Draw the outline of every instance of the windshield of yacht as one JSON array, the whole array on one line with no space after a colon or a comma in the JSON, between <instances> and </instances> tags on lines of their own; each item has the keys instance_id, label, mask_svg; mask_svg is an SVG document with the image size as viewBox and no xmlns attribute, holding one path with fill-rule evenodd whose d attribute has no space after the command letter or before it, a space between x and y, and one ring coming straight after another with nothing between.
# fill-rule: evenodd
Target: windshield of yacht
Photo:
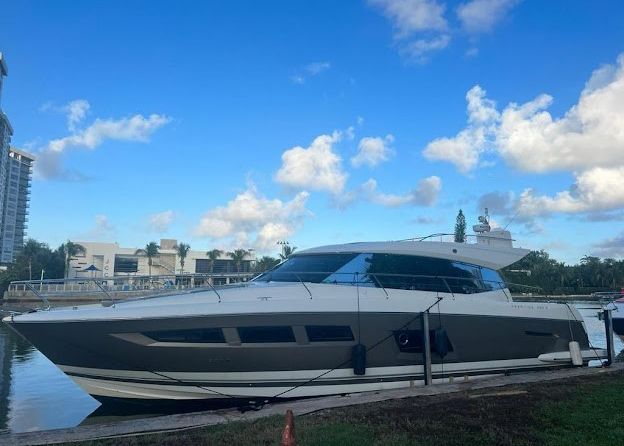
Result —
<instances>
[{"instance_id":1,"label":"windshield of yacht","mask_svg":"<svg viewBox=\"0 0 624 446\"><path fill-rule=\"evenodd\" d=\"M442 259L418 256L390 254L352 253L328 253L326 254L300 254L291 257L271 270L253 280L259 282L302 282L336 284L356 284L363 286L460 293L467 294L499 289L505 286L498 272L491 269L465 263Z\"/></svg>"}]
</instances>

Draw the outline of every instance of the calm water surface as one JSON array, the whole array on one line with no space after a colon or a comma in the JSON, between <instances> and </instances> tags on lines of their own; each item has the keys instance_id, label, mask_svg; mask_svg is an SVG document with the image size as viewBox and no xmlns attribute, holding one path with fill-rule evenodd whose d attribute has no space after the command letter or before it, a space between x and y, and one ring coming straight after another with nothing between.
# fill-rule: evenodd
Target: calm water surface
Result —
<instances>
[{"instance_id":1,"label":"calm water surface","mask_svg":"<svg viewBox=\"0 0 624 446\"><path fill-rule=\"evenodd\" d=\"M106 416L97 416L98 412L102 412L102 408L98 409L100 403L85 393L47 359L31 345L0 323L0 433L11 432L22 432L75 426L83 422L87 423L110 418L111 414L122 418L130 416L123 407L108 409ZM597 319L598 307L594 307L589 304L579 304L578 307L585 320L591 342L597 347L606 348L606 343L603 323ZM624 346L616 335L615 340L616 352L621 352Z\"/></svg>"}]
</instances>

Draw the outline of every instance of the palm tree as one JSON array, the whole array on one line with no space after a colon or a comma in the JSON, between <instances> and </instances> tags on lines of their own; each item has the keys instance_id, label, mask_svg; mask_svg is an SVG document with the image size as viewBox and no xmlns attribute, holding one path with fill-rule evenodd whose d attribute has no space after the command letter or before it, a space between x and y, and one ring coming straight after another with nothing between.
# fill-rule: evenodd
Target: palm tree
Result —
<instances>
[{"instance_id":1,"label":"palm tree","mask_svg":"<svg viewBox=\"0 0 624 446\"><path fill-rule=\"evenodd\" d=\"M271 269L275 266L280 262L279 259L274 258L269 256L263 256L263 257L256 261L256 272L261 273L262 273Z\"/></svg>"},{"instance_id":2,"label":"palm tree","mask_svg":"<svg viewBox=\"0 0 624 446\"><path fill-rule=\"evenodd\" d=\"M152 276L151 269L153 261L153 258L159 255L159 251L160 247L157 243L152 241L147 244L144 249L139 249L135 251L135 255L143 255L148 258L148 262L149 276Z\"/></svg>"},{"instance_id":3,"label":"palm tree","mask_svg":"<svg viewBox=\"0 0 624 446\"><path fill-rule=\"evenodd\" d=\"M224 252L218 249L213 249L209 251L206 254L210 260L210 270L211 274L213 272L215 260L217 260L223 253Z\"/></svg>"},{"instance_id":4,"label":"palm tree","mask_svg":"<svg viewBox=\"0 0 624 446\"><path fill-rule=\"evenodd\" d=\"M61 245L61 249L64 254L65 258L65 278L68 278L69 274L70 260L71 262L72 257L79 255L86 255L86 248L78 243L74 243L69 240L67 242Z\"/></svg>"},{"instance_id":5,"label":"palm tree","mask_svg":"<svg viewBox=\"0 0 624 446\"><path fill-rule=\"evenodd\" d=\"M177 255L180 257L181 273L183 279L183 275L184 271L183 270L185 262L185 258L186 258L190 249L191 248L189 244L183 243L178 244L174 247L177 251Z\"/></svg>"},{"instance_id":6,"label":"palm tree","mask_svg":"<svg viewBox=\"0 0 624 446\"><path fill-rule=\"evenodd\" d=\"M243 260L246 255L250 252L244 249L237 249L232 252L228 252L228 256L233 260L236 266L237 270L237 272L240 272L240 268Z\"/></svg>"},{"instance_id":7,"label":"palm tree","mask_svg":"<svg viewBox=\"0 0 624 446\"><path fill-rule=\"evenodd\" d=\"M289 244L284 244L282 247L282 253L280 253L280 256L281 260L286 260L289 256L293 254L297 247L288 245Z\"/></svg>"}]
</instances>

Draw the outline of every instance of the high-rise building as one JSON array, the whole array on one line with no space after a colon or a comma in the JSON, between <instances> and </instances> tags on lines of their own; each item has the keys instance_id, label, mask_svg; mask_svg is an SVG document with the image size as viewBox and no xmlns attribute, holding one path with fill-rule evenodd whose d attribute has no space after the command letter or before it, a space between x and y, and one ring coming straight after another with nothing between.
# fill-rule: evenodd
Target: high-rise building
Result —
<instances>
[{"instance_id":1,"label":"high-rise building","mask_svg":"<svg viewBox=\"0 0 624 446\"><path fill-rule=\"evenodd\" d=\"M5 190L4 204L0 237L0 264L11 263L23 247L28 218L28 210L30 199L30 186L34 156L11 147L8 156Z\"/></svg>"},{"instance_id":2,"label":"high-rise building","mask_svg":"<svg viewBox=\"0 0 624 446\"><path fill-rule=\"evenodd\" d=\"M34 156L10 147L10 142L13 130L7 117L2 110L0 101L0 265L5 265L14 261L15 257L23 247L30 197L30 186ZM0 55L0 100L1 98L3 80L8 73L6 62L1 52Z\"/></svg>"},{"instance_id":3,"label":"high-rise building","mask_svg":"<svg viewBox=\"0 0 624 446\"><path fill-rule=\"evenodd\" d=\"M3 81L8 72L6 63L2 53L0 53L0 211L2 211L0 215L4 215L4 208L5 190L7 179L7 166L9 162L8 156L11 137L13 133L13 130L7 117L2 110L2 105L1 101Z\"/></svg>"}]
</instances>

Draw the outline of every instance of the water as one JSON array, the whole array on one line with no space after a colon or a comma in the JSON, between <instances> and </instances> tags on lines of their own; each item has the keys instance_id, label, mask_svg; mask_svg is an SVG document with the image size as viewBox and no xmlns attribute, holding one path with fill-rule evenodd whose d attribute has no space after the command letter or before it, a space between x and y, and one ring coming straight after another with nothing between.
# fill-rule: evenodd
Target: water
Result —
<instances>
[{"instance_id":1,"label":"water","mask_svg":"<svg viewBox=\"0 0 624 446\"><path fill-rule=\"evenodd\" d=\"M105 419L109 421L116 410L120 411L115 418L128 418L130 412L121 407L103 411L98 402L83 391L30 344L0 323L0 433L10 432L14 433L76 426L81 423L90 423ZM596 317L600 307L589 304L576 305L584 318L590 339L593 345L600 348L606 347L603 322ZM624 349L624 345L616 335L615 340L615 351L619 352ZM174 408L174 411L189 410L190 406Z\"/></svg>"}]
</instances>

